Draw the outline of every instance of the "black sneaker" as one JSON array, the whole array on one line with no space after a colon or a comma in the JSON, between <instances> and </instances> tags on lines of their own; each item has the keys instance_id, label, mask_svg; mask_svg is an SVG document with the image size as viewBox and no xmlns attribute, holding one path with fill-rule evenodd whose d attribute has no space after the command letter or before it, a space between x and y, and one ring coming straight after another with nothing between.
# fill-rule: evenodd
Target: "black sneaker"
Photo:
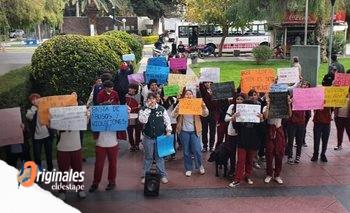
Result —
<instances>
[{"instance_id":1,"label":"black sneaker","mask_svg":"<svg viewBox=\"0 0 350 213\"><path fill-rule=\"evenodd\" d=\"M328 160L326 156L325 155L321 155L321 157L320 157L322 162L328 162Z\"/></svg>"},{"instance_id":2,"label":"black sneaker","mask_svg":"<svg viewBox=\"0 0 350 213\"><path fill-rule=\"evenodd\" d=\"M208 148L204 148L203 147L202 152L207 152L208 150Z\"/></svg>"},{"instance_id":3,"label":"black sneaker","mask_svg":"<svg viewBox=\"0 0 350 213\"><path fill-rule=\"evenodd\" d=\"M95 192L98 188L98 185L93 184L93 186L92 184L89 190L90 194L91 193Z\"/></svg>"},{"instance_id":4,"label":"black sneaker","mask_svg":"<svg viewBox=\"0 0 350 213\"><path fill-rule=\"evenodd\" d=\"M311 159L312 162L314 162L318 160L318 156L317 155L313 155Z\"/></svg>"},{"instance_id":5,"label":"black sneaker","mask_svg":"<svg viewBox=\"0 0 350 213\"><path fill-rule=\"evenodd\" d=\"M104 189L107 191L113 190L114 189L116 185L114 184L108 184L106 188Z\"/></svg>"},{"instance_id":6,"label":"black sneaker","mask_svg":"<svg viewBox=\"0 0 350 213\"><path fill-rule=\"evenodd\" d=\"M212 152L215 150L212 148L211 147L209 151Z\"/></svg>"},{"instance_id":7,"label":"black sneaker","mask_svg":"<svg viewBox=\"0 0 350 213\"><path fill-rule=\"evenodd\" d=\"M300 155L299 157L298 155L294 161L295 164L299 164L300 162Z\"/></svg>"}]
</instances>

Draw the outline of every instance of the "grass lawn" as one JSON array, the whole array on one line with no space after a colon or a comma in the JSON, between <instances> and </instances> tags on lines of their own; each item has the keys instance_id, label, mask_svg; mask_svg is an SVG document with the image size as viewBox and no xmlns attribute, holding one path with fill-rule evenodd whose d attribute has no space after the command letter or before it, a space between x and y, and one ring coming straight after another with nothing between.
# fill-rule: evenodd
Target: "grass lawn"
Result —
<instances>
[{"instance_id":1,"label":"grass lawn","mask_svg":"<svg viewBox=\"0 0 350 213\"><path fill-rule=\"evenodd\" d=\"M219 67L221 70L221 81L224 82L233 80L235 83L235 85L238 85L240 80L240 72L243 70L248 69L269 68L273 68L277 71L277 68L290 67L290 60L278 60L274 61L270 61L263 65L257 65L255 61L233 61L211 62L206 62L190 65L194 72L198 75L201 67ZM323 76L325 75L328 69L328 64L321 64L319 71L318 78L318 84L321 84ZM344 58L339 60L344 66L346 70L350 68L350 58Z\"/></svg>"}]
</instances>

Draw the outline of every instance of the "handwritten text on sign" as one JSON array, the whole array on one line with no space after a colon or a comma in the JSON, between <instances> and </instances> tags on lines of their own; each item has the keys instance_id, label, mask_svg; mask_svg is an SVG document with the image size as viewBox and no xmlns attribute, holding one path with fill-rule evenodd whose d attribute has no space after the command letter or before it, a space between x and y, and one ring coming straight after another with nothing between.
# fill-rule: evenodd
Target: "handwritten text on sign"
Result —
<instances>
[{"instance_id":1,"label":"handwritten text on sign","mask_svg":"<svg viewBox=\"0 0 350 213\"><path fill-rule=\"evenodd\" d=\"M185 58L170 58L170 68L174 70L182 70L187 69L187 59Z\"/></svg>"},{"instance_id":2,"label":"handwritten text on sign","mask_svg":"<svg viewBox=\"0 0 350 213\"><path fill-rule=\"evenodd\" d=\"M73 95L62 95L60 96L52 96L44 97L39 99L38 110L39 120L42 125L48 125L49 123L49 109L55 107L75 106L78 106L77 97Z\"/></svg>"},{"instance_id":3,"label":"handwritten text on sign","mask_svg":"<svg viewBox=\"0 0 350 213\"><path fill-rule=\"evenodd\" d=\"M180 89L179 85L167 85L169 86L164 86L163 88L164 92L164 96L177 96L179 94L180 90Z\"/></svg>"},{"instance_id":4,"label":"handwritten text on sign","mask_svg":"<svg viewBox=\"0 0 350 213\"><path fill-rule=\"evenodd\" d=\"M220 68L201 68L200 71L200 75L199 82L208 82L219 83L220 81Z\"/></svg>"},{"instance_id":5,"label":"handwritten text on sign","mask_svg":"<svg viewBox=\"0 0 350 213\"><path fill-rule=\"evenodd\" d=\"M174 74L169 74L168 80L168 84L171 85L179 85L180 89L189 85L196 85L198 80L197 76L193 75Z\"/></svg>"},{"instance_id":6,"label":"handwritten text on sign","mask_svg":"<svg viewBox=\"0 0 350 213\"><path fill-rule=\"evenodd\" d=\"M350 74L339 73L335 73L334 85L337 86L350 86Z\"/></svg>"},{"instance_id":7,"label":"handwritten text on sign","mask_svg":"<svg viewBox=\"0 0 350 213\"><path fill-rule=\"evenodd\" d=\"M21 127L22 122L20 108L16 107L17 108L0 109L0 116L1 120L0 125L0 147L3 146L13 144L18 144L23 143L23 135Z\"/></svg>"},{"instance_id":8,"label":"handwritten text on sign","mask_svg":"<svg viewBox=\"0 0 350 213\"><path fill-rule=\"evenodd\" d=\"M323 109L324 105L324 88L322 87L317 87L315 88L294 88L293 91L293 109L294 111L299 110L308 110Z\"/></svg>"},{"instance_id":9,"label":"handwritten text on sign","mask_svg":"<svg viewBox=\"0 0 350 213\"><path fill-rule=\"evenodd\" d=\"M277 70L278 76L278 83L296 83L300 81L299 75L299 71L297 67L293 67L289 68L280 68Z\"/></svg>"},{"instance_id":10,"label":"handwritten text on sign","mask_svg":"<svg viewBox=\"0 0 350 213\"><path fill-rule=\"evenodd\" d=\"M183 99L179 99L179 114L186 115L202 115L202 104L203 102L201 98L197 98L189 99L185 98Z\"/></svg>"},{"instance_id":11,"label":"handwritten text on sign","mask_svg":"<svg viewBox=\"0 0 350 213\"><path fill-rule=\"evenodd\" d=\"M236 119L236 122L245 122L256 123L260 123L260 118L257 116L259 115L261 111L261 107L260 105L252 104L237 104L236 108L236 112L240 114L239 115Z\"/></svg>"},{"instance_id":12,"label":"handwritten text on sign","mask_svg":"<svg viewBox=\"0 0 350 213\"><path fill-rule=\"evenodd\" d=\"M166 67L168 66L167 61L165 57L152 57L154 58L149 58L148 61L147 65L159 66Z\"/></svg>"},{"instance_id":13,"label":"handwritten text on sign","mask_svg":"<svg viewBox=\"0 0 350 213\"><path fill-rule=\"evenodd\" d=\"M69 130L74 131L83 130L87 130L87 110L86 106L73 106L69 107L64 107L50 108L49 111L51 119L50 120L50 128L58 130Z\"/></svg>"},{"instance_id":14,"label":"handwritten text on sign","mask_svg":"<svg viewBox=\"0 0 350 213\"><path fill-rule=\"evenodd\" d=\"M150 80L153 79L157 80L157 83L160 84L165 84L167 81L169 73L169 67L154 66L148 65L147 64L146 75L146 83L149 83Z\"/></svg>"},{"instance_id":15,"label":"handwritten text on sign","mask_svg":"<svg viewBox=\"0 0 350 213\"><path fill-rule=\"evenodd\" d=\"M289 109L288 96L288 92L270 92L269 95L270 103L269 107L269 111L268 116L269 114L269 119L280 118L288 118L289 116Z\"/></svg>"},{"instance_id":16,"label":"handwritten text on sign","mask_svg":"<svg viewBox=\"0 0 350 213\"><path fill-rule=\"evenodd\" d=\"M248 93L250 89L254 89L259 92L268 92L269 90L270 85L271 85L275 78L275 74L273 69L267 68L265 69L257 69L245 70L241 72L241 91L244 93Z\"/></svg>"},{"instance_id":17,"label":"handwritten text on sign","mask_svg":"<svg viewBox=\"0 0 350 213\"><path fill-rule=\"evenodd\" d=\"M286 84L272 84L270 87L270 92L287 92L288 90L288 85Z\"/></svg>"},{"instance_id":18,"label":"handwritten text on sign","mask_svg":"<svg viewBox=\"0 0 350 213\"><path fill-rule=\"evenodd\" d=\"M221 83L213 83L212 86L212 91L213 95L212 96L213 100L219 100L231 98L233 94L234 90L234 82L225 82Z\"/></svg>"},{"instance_id":19,"label":"handwritten text on sign","mask_svg":"<svg viewBox=\"0 0 350 213\"><path fill-rule=\"evenodd\" d=\"M347 103L347 98L349 87L347 86L343 87L325 87L325 102L324 106L327 107L345 107Z\"/></svg>"},{"instance_id":20,"label":"handwritten text on sign","mask_svg":"<svg viewBox=\"0 0 350 213\"><path fill-rule=\"evenodd\" d=\"M91 125L92 131L98 132L115 131L122 131L127 129L128 123L128 115L127 106L125 105L107 105L103 106L102 105L98 106L94 106L92 107L91 118Z\"/></svg>"},{"instance_id":21,"label":"handwritten text on sign","mask_svg":"<svg viewBox=\"0 0 350 213\"><path fill-rule=\"evenodd\" d=\"M144 83L144 74L142 73L137 73L129 75L128 76L128 80L130 84L140 84Z\"/></svg>"}]
</instances>

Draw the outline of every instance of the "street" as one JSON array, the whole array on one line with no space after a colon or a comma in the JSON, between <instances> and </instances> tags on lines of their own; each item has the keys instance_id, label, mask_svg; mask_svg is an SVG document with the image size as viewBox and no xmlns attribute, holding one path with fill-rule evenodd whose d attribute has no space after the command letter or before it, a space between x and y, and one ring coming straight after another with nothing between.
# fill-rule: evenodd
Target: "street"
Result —
<instances>
[{"instance_id":1,"label":"street","mask_svg":"<svg viewBox=\"0 0 350 213\"><path fill-rule=\"evenodd\" d=\"M34 51L35 50L30 49L30 50L14 52L15 51L8 51L4 53L0 53L0 76L10 71L15 69L20 68L31 63L31 58Z\"/></svg>"}]
</instances>

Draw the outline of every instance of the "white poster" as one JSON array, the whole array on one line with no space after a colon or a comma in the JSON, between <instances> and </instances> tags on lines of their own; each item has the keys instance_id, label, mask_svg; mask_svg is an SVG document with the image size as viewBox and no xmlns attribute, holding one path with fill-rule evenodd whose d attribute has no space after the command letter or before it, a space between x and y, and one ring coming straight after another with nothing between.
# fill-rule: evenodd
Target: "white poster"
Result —
<instances>
[{"instance_id":1,"label":"white poster","mask_svg":"<svg viewBox=\"0 0 350 213\"><path fill-rule=\"evenodd\" d=\"M287 84L292 83L296 83L300 81L299 75L299 71L297 67L292 67L290 68L280 68L277 70L278 76L278 84L287 83Z\"/></svg>"},{"instance_id":2,"label":"white poster","mask_svg":"<svg viewBox=\"0 0 350 213\"><path fill-rule=\"evenodd\" d=\"M236 112L240 114L239 115L236 119L236 122L245 122L256 123L260 123L260 119L258 116L261 112L261 107L260 105L252 104L237 104L236 108Z\"/></svg>"},{"instance_id":3,"label":"white poster","mask_svg":"<svg viewBox=\"0 0 350 213\"><path fill-rule=\"evenodd\" d=\"M208 82L219 83L220 81L220 68L201 68L200 71L200 75L199 82Z\"/></svg>"},{"instance_id":4,"label":"white poster","mask_svg":"<svg viewBox=\"0 0 350 213\"><path fill-rule=\"evenodd\" d=\"M73 130L71 131L87 130L87 110L86 106L73 106L69 107L63 107L51 108L49 109L50 117L50 128L58 130Z\"/></svg>"}]
</instances>

